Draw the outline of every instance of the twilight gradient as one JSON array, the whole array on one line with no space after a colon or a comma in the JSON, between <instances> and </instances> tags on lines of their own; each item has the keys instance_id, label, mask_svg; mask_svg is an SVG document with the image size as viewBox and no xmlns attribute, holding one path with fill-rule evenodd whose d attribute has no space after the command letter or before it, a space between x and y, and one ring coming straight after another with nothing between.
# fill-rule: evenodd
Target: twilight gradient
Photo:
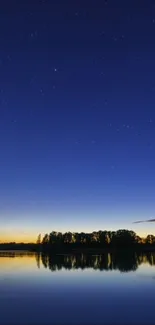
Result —
<instances>
[{"instance_id":1,"label":"twilight gradient","mask_svg":"<svg viewBox=\"0 0 155 325\"><path fill-rule=\"evenodd\" d=\"M0 240L35 240L37 234L54 230L67 231L87 231L124 228L132 229L141 235L148 233L155 233L154 223L133 224L134 221L155 218L155 202L154 198L155 188L155 73L155 8L151 1L117 0L92 2L84 1L71 3L67 1L57 3L53 1L19 4L9 7L4 2L1 8L0 94Z\"/></svg>"}]
</instances>

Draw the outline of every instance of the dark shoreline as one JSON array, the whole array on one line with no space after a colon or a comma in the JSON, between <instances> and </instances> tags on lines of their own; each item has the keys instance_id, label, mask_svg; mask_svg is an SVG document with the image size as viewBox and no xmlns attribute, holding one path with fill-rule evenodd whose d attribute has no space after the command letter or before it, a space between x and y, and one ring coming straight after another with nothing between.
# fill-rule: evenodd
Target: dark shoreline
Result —
<instances>
[{"instance_id":1,"label":"dark shoreline","mask_svg":"<svg viewBox=\"0 0 155 325\"><path fill-rule=\"evenodd\" d=\"M56 247L45 248L41 246L39 246L35 244L0 244L0 252L3 251L26 251L39 253L52 254L94 254L98 255L107 253L128 252L134 251L135 252L155 252L155 246L153 245L142 245L127 247L112 247L108 246L103 248L104 247L69 247L68 245L65 247Z\"/></svg>"}]
</instances>

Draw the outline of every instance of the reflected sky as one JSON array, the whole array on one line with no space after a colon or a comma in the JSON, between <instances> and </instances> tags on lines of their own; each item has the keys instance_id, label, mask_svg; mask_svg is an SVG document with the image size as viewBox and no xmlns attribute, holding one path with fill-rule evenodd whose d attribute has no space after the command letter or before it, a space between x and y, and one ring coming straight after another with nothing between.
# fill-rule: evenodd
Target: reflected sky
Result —
<instances>
[{"instance_id":1,"label":"reflected sky","mask_svg":"<svg viewBox=\"0 0 155 325\"><path fill-rule=\"evenodd\" d=\"M144 255L131 253L126 256L119 254L107 254L102 256L82 255L67 255L53 256L19 253L8 253L0 252L0 324L48 324L53 322L55 324L100 324L104 321L108 324L154 324L155 278L155 254L150 254Z\"/></svg>"}]
</instances>

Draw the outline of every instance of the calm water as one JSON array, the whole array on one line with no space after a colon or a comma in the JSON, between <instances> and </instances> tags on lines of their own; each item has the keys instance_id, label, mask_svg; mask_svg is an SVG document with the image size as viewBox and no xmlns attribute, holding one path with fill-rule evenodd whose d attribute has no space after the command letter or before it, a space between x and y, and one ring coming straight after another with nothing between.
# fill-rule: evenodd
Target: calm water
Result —
<instances>
[{"instance_id":1,"label":"calm water","mask_svg":"<svg viewBox=\"0 0 155 325\"><path fill-rule=\"evenodd\" d=\"M143 255L130 254L122 255L88 256L84 255L74 256L65 255L59 256L39 256L32 253L28 253L0 252L0 324L102 324L155 324L155 314L154 310L155 302L155 255L151 254Z\"/></svg>"}]
</instances>

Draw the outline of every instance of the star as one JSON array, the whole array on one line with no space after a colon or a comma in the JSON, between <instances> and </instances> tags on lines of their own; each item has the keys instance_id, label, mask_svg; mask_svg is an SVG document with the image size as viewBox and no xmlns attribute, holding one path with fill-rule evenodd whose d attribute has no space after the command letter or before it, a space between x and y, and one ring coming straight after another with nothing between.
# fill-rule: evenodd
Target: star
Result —
<instances>
[{"instance_id":1,"label":"star","mask_svg":"<svg viewBox=\"0 0 155 325\"><path fill-rule=\"evenodd\" d=\"M36 38L38 35L37 29L36 31L30 33L32 34L31 35L30 34L31 38Z\"/></svg>"},{"instance_id":2,"label":"star","mask_svg":"<svg viewBox=\"0 0 155 325\"><path fill-rule=\"evenodd\" d=\"M36 78L37 77L32 77L30 81L30 85L32 85L34 82Z\"/></svg>"},{"instance_id":3,"label":"star","mask_svg":"<svg viewBox=\"0 0 155 325\"><path fill-rule=\"evenodd\" d=\"M44 94L43 89L40 89L40 92L43 96Z\"/></svg>"},{"instance_id":4,"label":"star","mask_svg":"<svg viewBox=\"0 0 155 325\"><path fill-rule=\"evenodd\" d=\"M8 61L11 61L11 57L12 56L8 55L7 56Z\"/></svg>"},{"instance_id":5,"label":"star","mask_svg":"<svg viewBox=\"0 0 155 325\"><path fill-rule=\"evenodd\" d=\"M54 68L54 72L57 72L58 71L57 68Z\"/></svg>"}]
</instances>

